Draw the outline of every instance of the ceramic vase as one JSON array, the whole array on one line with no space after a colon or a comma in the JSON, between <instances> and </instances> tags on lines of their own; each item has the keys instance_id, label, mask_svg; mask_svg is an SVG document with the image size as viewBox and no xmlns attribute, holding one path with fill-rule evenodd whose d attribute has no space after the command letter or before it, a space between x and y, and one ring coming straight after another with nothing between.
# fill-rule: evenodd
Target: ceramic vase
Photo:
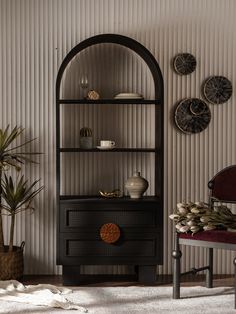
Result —
<instances>
[{"instance_id":1,"label":"ceramic vase","mask_svg":"<svg viewBox=\"0 0 236 314\"><path fill-rule=\"evenodd\" d=\"M93 142L92 137L88 136L84 137L80 137L80 148L85 149L92 149L93 145Z\"/></svg>"},{"instance_id":2,"label":"ceramic vase","mask_svg":"<svg viewBox=\"0 0 236 314\"><path fill-rule=\"evenodd\" d=\"M125 184L125 188L128 190L129 194L132 199L137 199L142 198L142 197L144 193L147 189L149 185L147 180L143 178L140 174L140 172L135 172L132 177L128 178L128 179Z\"/></svg>"}]
</instances>

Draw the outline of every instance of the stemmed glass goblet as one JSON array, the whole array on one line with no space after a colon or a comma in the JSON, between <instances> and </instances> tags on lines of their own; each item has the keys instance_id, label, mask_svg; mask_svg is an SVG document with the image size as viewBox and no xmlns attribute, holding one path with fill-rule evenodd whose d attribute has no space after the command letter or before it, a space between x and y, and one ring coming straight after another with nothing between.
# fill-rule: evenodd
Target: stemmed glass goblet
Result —
<instances>
[{"instance_id":1,"label":"stemmed glass goblet","mask_svg":"<svg viewBox=\"0 0 236 314\"><path fill-rule=\"evenodd\" d=\"M88 79L87 75L82 75L80 79L80 87L82 88L83 92L83 97L85 98L87 94L87 89L89 84L88 83Z\"/></svg>"}]
</instances>

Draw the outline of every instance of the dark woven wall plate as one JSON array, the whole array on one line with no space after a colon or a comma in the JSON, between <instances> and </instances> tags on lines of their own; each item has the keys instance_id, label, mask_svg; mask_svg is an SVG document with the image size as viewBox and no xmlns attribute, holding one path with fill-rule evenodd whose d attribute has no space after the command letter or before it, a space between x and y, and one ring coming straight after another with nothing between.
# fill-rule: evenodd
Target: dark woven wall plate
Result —
<instances>
[{"instance_id":1,"label":"dark woven wall plate","mask_svg":"<svg viewBox=\"0 0 236 314\"><path fill-rule=\"evenodd\" d=\"M226 77L222 76L210 76L205 82L203 86L203 93L207 101L208 101L213 104L221 104L229 100L232 95L232 84Z\"/></svg>"},{"instance_id":2,"label":"dark woven wall plate","mask_svg":"<svg viewBox=\"0 0 236 314\"><path fill-rule=\"evenodd\" d=\"M211 114L210 110L208 106L203 100L196 98L189 98L181 101L180 102L177 106L175 112L175 122L177 127L182 131L189 134L202 132L205 128L206 129L211 119Z\"/></svg>"},{"instance_id":3,"label":"dark woven wall plate","mask_svg":"<svg viewBox=\"0 0 236 314\"><path fill-rule=\"evenodd\" d=\"M182 53L175 56L173 61L173 65L176 72L177 73L181 75L186 75L192 73L196 68L196 60L194 56L192 54L188 53Z\"/></svg>"}]
</instances>

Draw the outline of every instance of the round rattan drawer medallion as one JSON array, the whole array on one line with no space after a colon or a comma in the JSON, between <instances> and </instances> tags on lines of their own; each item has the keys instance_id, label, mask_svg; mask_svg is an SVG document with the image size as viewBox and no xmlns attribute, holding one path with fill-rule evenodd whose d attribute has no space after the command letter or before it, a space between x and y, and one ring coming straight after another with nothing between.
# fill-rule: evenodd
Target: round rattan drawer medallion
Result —
<instances>
[{"instance_id":1,"label":"round rattan drawer medallion","mask_svg":"<svg viewBox=\"0 0 236 314\"><path fill-rule=\"evenodd\" d=\"M120 237L120 227L113 223L105 223L100 229L100 236L103 241L107 243L113 243L117 242Z\"/></svg>"}]
</instances>

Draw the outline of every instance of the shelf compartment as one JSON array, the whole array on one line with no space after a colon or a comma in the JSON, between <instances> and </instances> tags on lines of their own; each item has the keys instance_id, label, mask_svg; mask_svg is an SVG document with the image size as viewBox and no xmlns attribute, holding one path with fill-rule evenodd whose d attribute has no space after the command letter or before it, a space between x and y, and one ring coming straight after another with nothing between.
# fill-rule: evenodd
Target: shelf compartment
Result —
<instances>
[{"instance_id":1,"label":"shelf compartment","mask_svg":"<svg viewBox=\"0 0 236 314\"><path fill-rule=\"evenodd\" d=\"M60 153L61 167L61 195L99 195L98 190L111 191L118 188L122 190L124 189L124 182L136 171L141 171L141 175L147 179L149 183L149 187L146 195L155 195L155 185L154 181L155 179L154 166L156 153L154 152L113 152L113 154L108 153L109 151L98 152L84 152L80 153L76 152Z\"/></svg>"}]
</instances>

